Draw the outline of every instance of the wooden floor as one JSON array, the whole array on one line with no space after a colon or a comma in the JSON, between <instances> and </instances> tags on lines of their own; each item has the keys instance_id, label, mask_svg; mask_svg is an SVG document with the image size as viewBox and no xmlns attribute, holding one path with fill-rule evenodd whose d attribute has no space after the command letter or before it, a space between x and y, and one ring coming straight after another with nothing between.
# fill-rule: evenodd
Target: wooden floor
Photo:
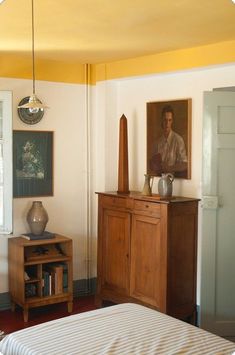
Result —
<instances>
[{"instance_id":1,"label":"wooden floor","mask_svg":"<svg viewBox=\"0 0 235 355\"><path fill-rule=\"evenodd\" d=\"M29 310L29 320L26 324L23 320L23 313L21 308L16 308L15 313L10 310L2 311L0 313L0 330L8 334L15 331L48 321L63 317L70 315L67 311L67 303L61 303L48 306L45 306ZM88 296L74 299L73 310L72 314L80 313L96 309L94 302L94 296Z\"/></svg>"}]
</instances>

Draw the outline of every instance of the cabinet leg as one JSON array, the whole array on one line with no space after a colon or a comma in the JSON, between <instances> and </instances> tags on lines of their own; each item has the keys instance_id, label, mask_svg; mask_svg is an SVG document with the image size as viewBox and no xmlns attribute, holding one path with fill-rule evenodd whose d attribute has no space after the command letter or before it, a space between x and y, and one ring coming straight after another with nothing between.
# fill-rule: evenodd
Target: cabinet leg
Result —
<instances>
[{"instance_id":1,"label":"cabinet leg","mask_svg":"<svg viewBox=\"0 0 235 355\"><path fill-rule=\"evenodd\" d=\"M15 302L11 302L11 311L14 312L15 312L16 305Z\"/></svg>"},{"instance_id":2,"label":"cabinet leg","mask_svg":"<svg viewBox=\"0 0 235 355\"><path fill-rule=\"evenodd\" d=\"M98 308L102 308L103 303L101 298L100 297L96 295L95 298L95 306Z\"/></svg>"},{"instance_id":3,"label":"cabinet leg","mask_svg":"<svg viewBox=\"0 0 235 355\"><path fill-rule=\"evenodd\" d=\"M191 324L196 326L197 324L197 313L195 310L193 313L189 318L190 325Z\"/></svg>"},{"instance_id":4,"label":"cabinet leg","mask_svg":"<svg viewBox=\"0 0 235 355\"><path fill-rule=\"evenodd\" d=\"M70 314L72 312L73 308L73 302L71 301L69 301L67 305L68 311Z\"/></svg>"},{"instance_id":5,"label":"cabinet leg","mask_svg":"<svg viewBox=\"0 0 235 355\"><path fill-rule=\"evenodd\" d=\"M23 310L23 314L24 322L28 322L28 315L29 311L28 313L28 308L24 308Z\"/></svg>"}]
</instances>

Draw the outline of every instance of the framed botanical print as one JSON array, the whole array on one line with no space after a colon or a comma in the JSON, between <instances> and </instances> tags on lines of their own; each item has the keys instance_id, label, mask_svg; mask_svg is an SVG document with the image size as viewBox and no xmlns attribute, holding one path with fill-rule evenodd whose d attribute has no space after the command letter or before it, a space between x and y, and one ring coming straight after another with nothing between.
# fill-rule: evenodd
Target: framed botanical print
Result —
<instances>
[{"instance_id":1,"label":"framed botanical print","mask_svg":"<svg viewBox=\"0 0 235 355\"><path fill-rule=\"evenodd\" d=\"M53 131L45 131L15 130L13 133L13 197L22 197L45 196L53 196Z\"/></svg>"}]
</instances>

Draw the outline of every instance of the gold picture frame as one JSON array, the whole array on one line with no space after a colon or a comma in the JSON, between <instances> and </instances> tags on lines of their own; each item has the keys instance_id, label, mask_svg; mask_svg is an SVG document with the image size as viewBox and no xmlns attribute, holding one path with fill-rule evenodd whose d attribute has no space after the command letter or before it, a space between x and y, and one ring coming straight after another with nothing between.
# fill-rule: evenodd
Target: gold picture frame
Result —
<instances>
[{"instance_id":1,"label":"gold picture frame","mask_svg":"<svg viewBox=\"0 0 235 355\"><path fill-rule=\"evenodd\" d=\"M191 179L191 131L192 109L192 99L188 98L186 99L182 99L147 103L147 174L154 176L161 176L162 173L172 173L175 178Z\"/></svg>"}]
</instances>

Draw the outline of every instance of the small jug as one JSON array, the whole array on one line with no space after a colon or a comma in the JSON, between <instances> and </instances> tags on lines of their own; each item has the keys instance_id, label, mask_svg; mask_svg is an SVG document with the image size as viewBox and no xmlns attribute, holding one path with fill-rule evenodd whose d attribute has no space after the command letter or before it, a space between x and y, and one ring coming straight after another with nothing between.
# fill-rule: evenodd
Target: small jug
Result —
<instances>
[{"instance_id":1,"label":"small jug","mask_svg":"<svg viewBox=\"0 0 235 355\"><path fill-rule=\"evenodd\" d=\"M145 181L144 186L142 191L142 195L149 196L153 195L152 194L152 189L154 176L148 175L149 174L144 174L145 178Z\"/></svg>"},{"instance_id":2,"label":"small jug","mask_svg":"<svg viewBox=\"0 0 235 355\"><path fill-rule=\"evenodd\" d=\"M168 173L164 173L160 179L158 183L158 190L160 197L168 197L172 196L172 184L174 180L174 176L172 174Z\"/></svg>"}]
</instances>

